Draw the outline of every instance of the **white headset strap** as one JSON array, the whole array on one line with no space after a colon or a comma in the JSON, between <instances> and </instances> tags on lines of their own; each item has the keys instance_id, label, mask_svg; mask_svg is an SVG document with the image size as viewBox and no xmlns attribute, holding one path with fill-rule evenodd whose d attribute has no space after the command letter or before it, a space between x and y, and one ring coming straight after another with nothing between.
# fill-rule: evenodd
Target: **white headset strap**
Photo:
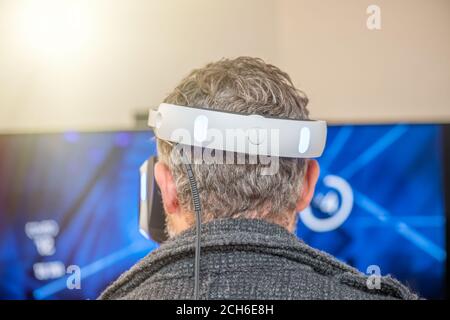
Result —
<instances>
[{"instance_id":1,"label":"white headset strap","mask_svg":"<svg viewBox=\"0 0 450 320\"><path fill-rule=\"evenodd\" d=\"M315 120L300 120L266 117L259 115L247 115L195 107L189 107L163 103L155 110L150 110L148 125L153 128L156 136L161 139L177 143L226 151L269 156L276 156L296 158L315 158L321 155L325 146L327 126L325 121Z\"/></svg>"}]
</instances>

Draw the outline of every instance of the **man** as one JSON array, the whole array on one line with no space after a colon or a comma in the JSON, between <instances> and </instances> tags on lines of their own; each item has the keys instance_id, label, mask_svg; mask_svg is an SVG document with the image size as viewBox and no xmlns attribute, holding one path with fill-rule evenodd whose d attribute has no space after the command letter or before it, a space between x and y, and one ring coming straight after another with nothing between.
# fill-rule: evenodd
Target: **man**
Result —
<instances>
[{"instance_id":1,"label":"man","mask_svg":"<svg viewBox=\"0 0 450 320\"><path fill-rule=\"evenodd\" d=\"M200 299L414 299L418 297L397 281L389 277L377 278L374 286L365 275L324 253L309 247L294 235L298 212L306 208L311 201L319 174L318 162L314 160L279 158L277 172L271 175L261 174L266 165L258 162L225 164L198 163L191 165L198 186L202 208L202 223L200 278ZM160 188L166 215L168 240L124 274L101 295L100 299L192 299L194 290L194 261L195 219L189 182L185 168L173 145L157 139L159 160L155 167L155 178ZM245 114L254 114L295 119L308 119L307 98L304 93L295 88L288 74L262 60L248 57L241 57L233 60L224 59L193 71L171 92L164 102L183 106L200 107Z\"/></svg>"}]
</instances>

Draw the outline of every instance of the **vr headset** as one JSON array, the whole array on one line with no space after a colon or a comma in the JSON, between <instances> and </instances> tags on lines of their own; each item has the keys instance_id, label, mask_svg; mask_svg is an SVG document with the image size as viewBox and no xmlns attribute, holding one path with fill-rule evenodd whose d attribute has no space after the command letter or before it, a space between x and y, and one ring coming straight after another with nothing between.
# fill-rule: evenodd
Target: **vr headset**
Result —
<instances>
[{"instance_id":1,"label":"vr headset","mask_svg":"<svg viewBox=\"0 0 450 320\"><path fill-rule=\"evenodd\" d=\"M153 130L157 138L178 144L253 155L294 158L315 158L321 155L325 146L327 127L325 121L315 120L297 120L282 118L268 117L254 114L250 115L219 111L197 107L190 107L163 103L155 110L150 110L148 124ZM140 197L139 226L142 234L156 242L161 243L167 240L165 217L160 191L155 181L154 174L154 168L157 158L152 156L140 167Z\"/></svg>"},{"instance_id":2,"label":"vr headset","mask_svg":"<svg viewBox=\"0 0 450 320\"><path fill-rule=\"evenodd\" d=\"M140 196L139 219L139 228L141 233L144 237L149 238L158 243L161 243L168 239L165 230L165 216L160 190L154 178L154 166L157 161L157 156L151 157L142 164L140 168Z\"/></svg>"}]
</instances>

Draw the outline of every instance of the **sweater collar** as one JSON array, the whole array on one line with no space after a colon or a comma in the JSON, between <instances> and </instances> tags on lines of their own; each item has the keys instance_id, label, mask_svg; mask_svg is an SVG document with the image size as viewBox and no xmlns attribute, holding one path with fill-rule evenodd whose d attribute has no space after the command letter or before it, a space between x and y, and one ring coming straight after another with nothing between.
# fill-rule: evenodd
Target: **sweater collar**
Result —
<instances>
[{"instance_id":1,"label":"sweater collar","mask_svg":"<svg viewBox=\"0 0 450 320\"><path fill-rule=\"evenodd\" d=\"M203 256L209 252L251 251L284 257L311 267L315 271L325 275L335 276L344 273L359 274L357 270L337 260L329 254L312 248L282 227L262 220L252 219L221 219L202 224L201 241L201 255ZM166 241L158 248L145 257L129 271L129 275L143 273L148 275L156 273L163 267L185 257L194 256L196 233L194 228L190 228L173 238Z\"/></svg>"},{"instance_id":2,"label":"sweater collar","mask_svg":"<svg viewBox=\"0 0 450 320\"><path fill-rule=\"evenodd\" d=\"M202 224L201 233L201 255L217 251L223 252L240 250L252 251L284 257L309 266L319 273L330 275L335 275L348 272L355 274L359 273L357 270L337 260L329 254L312 248L281 226L258 219L218 219ZM159 265L163 266L167 263L186 256L194 255L195 249L196 229L193 227L165 242L156 250L146 257L148 265L156 272Z\"/></svg>"},{"instance_id":3,"label":"sweater collar","mask_svg":"<svg viewBox=\"0 0 450 320\"><path fill-rule=\"evenodd\" d=\"M296 242L301 241L294 235L279 225L267 222L267 221L259 219L233 218L229 218L227 219L215 219L201 225L201 232L202 238L205 238L221 236L228 237L234 234L251 234L285 238ZM196 236L196 230L194 226L182 232L174 238L168 240L168 243L184 241L186 239Z\"/></svg>"}]
</instances>

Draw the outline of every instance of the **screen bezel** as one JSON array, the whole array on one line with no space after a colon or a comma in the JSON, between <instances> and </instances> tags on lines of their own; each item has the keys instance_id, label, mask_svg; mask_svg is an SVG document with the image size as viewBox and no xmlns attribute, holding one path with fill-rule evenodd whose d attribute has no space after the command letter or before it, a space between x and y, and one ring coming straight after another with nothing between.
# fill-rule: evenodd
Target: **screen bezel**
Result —
<instances>
[{"instance_id":1,"label":"screen bezel","mask_svg":"<svg viewBox=\"0 0 450 320\"><path fill-rule=\"evenodd\" d=\"M450 124L442 124L442 149L443 177L442 175L443 181L444 203L445 208L446 230L445 234L446 242L446 250L447 254L446 261L445 282L444 295L447 300L449 296L450 284L450 277L449 273L450 267L450 263L448 257L449 242L450 226L448 222L450 218L450 166L447 164L450 164Z\"/></svg>"}]
</instances>

